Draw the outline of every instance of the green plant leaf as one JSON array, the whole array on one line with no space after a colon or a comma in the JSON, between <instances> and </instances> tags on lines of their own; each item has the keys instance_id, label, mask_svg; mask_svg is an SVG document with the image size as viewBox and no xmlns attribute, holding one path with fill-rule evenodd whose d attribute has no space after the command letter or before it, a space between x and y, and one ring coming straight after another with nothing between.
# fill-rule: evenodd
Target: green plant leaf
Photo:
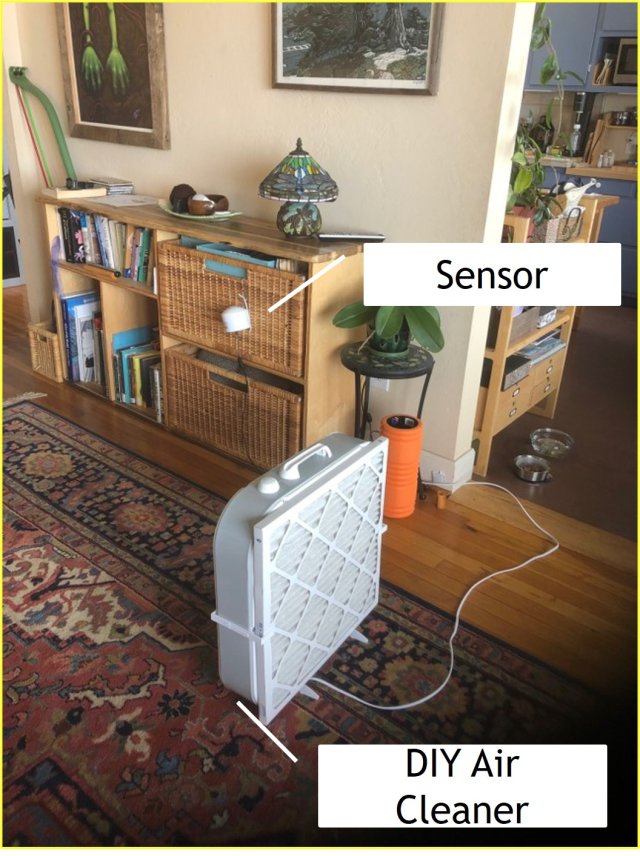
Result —
<instances>
[{"instance_id":1,"label":"green plant leaf","mask_svg":"<svg viewBox=\"0 0 640 856\"><path fill-rule=\"evenodd\" d=\"M520 151L516 151L512 158L512 162L522 167L526 167L528 163L527 159L524 153Z\"/></svg>"},{"instance_id":2,"label":"green plant leaf","mask_svg":"<svg viewBox=\"0 0 640 856\"><path fill-rule=\"evenodd\" d=\"M531 173L527 170L519 170L516 176L513 185L513 190L516 195L521 194L531 186L533 178Z\"/></svg>"},{"instance_id":3,"label":"green plant leaf","mask_svg":"<svg viewBox=\"0 0 640 856\"><path fill-rule=\"evenodd\" d=\"M379 308L376 314L375 323L376 334L382 338L390 338L397 334L400 330L405 313L404 308L383 306Z\"/></svg>"},{"instance_id":4,"label":"green plant leaf","mask_svg":"<svg viewBox=\"0 0 640 856\"><path fill-rule=\"evenodd\" d=\"M335 314L332 323L336 326L342 328L354 328L372 322L379 307L367 306L360 300L350 304L344 307Z\"/></svg>"},{"instance_id":5,"label":"green plant leaf","mask_svg":"<svg viewBox=\"0 0 640 856\"><path fill-rule=\"evenodd\" d=\"M555 55L549 55L545 60L540 70L540 83L545 84L555 77L559 70Z\"/></svg>"},{"instance_id":6,"label":"green plant leaf","mask_svg":"<svg viewBox=\"0 0 640 856\"><path fill-rule=\"evenodd\" d=\"M412 335L420 345L430 351L437 352L441 350L444 346L444 338L439 323L431 313L431 307L405 307L404 310L409 326Z\"/></svg>"}]
</instances>

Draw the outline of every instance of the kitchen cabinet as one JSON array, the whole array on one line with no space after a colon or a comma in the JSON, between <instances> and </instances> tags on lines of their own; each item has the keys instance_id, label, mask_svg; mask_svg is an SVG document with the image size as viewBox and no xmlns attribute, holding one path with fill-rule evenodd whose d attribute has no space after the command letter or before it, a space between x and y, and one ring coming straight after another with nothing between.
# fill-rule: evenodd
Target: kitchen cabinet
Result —
<instances>
[{"instance_id":1,"label":"kitchen cabinet","mask_svg":"<svg viewBox=\"0 0 640 856\"><path fill-rule=\"evenodd\" d=\"M531 410L546 418L553 418L561 385L566 353L571 334L575 308L570 306L557 310L556 319L538 329L540 321L539 308L529 308L517 315L514 306L491 310L495 325L491 325L485 352L485 371L477 402L474 438L476 457L474 472L480 476L486 476L493 437L525 413ZM532 345L541 352L530 359L520 358L520 352L530 350Z\"/></svg>"},{"instance_id":2,"label":"kitchen cabinet","mask_svg":"<svg viewBox=\"0 0 640 856\"><path fill-rule=\"evenodd\" d=\"M621 275L623 304L635 305L637 300L637 183L628 181L604 180L600 179L601 185L599 192L605 194L616 195L620 198L618 205L609 209L604 213L598 240L602 242L621 242L621 260L622 270Z\"/></svg>"},{"instance_id":3,"label":"kitchen cabinet","mask_svg":"<svg viewBox=\"0 0 640 856\"><path fill-rule=\"evenodd\" d=\"M551 23L551 39L557 53L559 64L562 69L573 72L585 80L582 84L570 77L564 81L564 88L569 91L636 93L637 87L620 85L596 86L592 83L594 67L601 63L606 53L615 52L619 38L637 36L637 6L632 3L552 3L546 5L546 14ZM525 90L551 91L554 87L553 82L541 86L539 76L542 65L547 55L543 48L530 53L525 82Z\"/></svg>"},{"instance_id":4,"label":"kitchen cabinet","mask_svg":"<svg viewBox=\"0 0 640 856\"><path fill-rule=\"evenodd\" d=\"M64 297L94 290L99 294L100 302L100 341L104 376L99 382L73 382L80 389L100 395L135 414L159 422L159 426L264 471L333 431L351 433L353 423L352 386L349 374L339 370L341 349L352 337L353 331L337 329L330 321L339 308L362 295L362 245L356 242L321 243L316 239L288 239L270 223L240 216L220 221L178 218L155 204L111 207L108 198L64 197L44 192L39 200L44 203L48 247L56 252L54 302L57 338L65 379L70 382L63 312ZM64 245L59 209L66 208L149 230L151 237L149 276L142 282L127 277L125 269L71 261L59 253ZM161 406L148 404L148 396L122 396L116 347L131 329L151 327L161 367ZM220 315L225 308L242 304L246 299L252 324L248 330L227 332ZM268 309L343 254L344 260L323 275L322 287L306 287L269 313ZM133 370L128 381L130 394L135 381Z\"/></svg>"},{"instance_id":5,"label":"kitchen cabinet","mask_svg":"<svg viewBox=\"0 0 640 856\"><path fill-rule=\"evenodd\" d=\"M589 78L589 68L594 35L598 18L600 4L586 3L559 3L546 5L546 14L551 22L551 39L558 55L558 60L561 68L575 73L586 82ZM544 85L540 84L540 70L547 56L546 50L542 48L531 52L527 69L525 88L533 90L549 90L553 88L553 82ZM569 91L583 91L586 85L569 76L564 82L565 89Z\"/></svg>"},{"instance_id":6,"label":"kitchen cabinet","mask_svg":"<svg viewBox=\"0 0 640 856\"><path fill-rule=\"evenodd\" d=\"M600 242L621 243L621 281L622 301L624 305L636 305L637 299L637 182L612 178L604 178L603 174L614 173L616 167L607 170L591 168L587 166L568 168L545 167L545 186L551 188L557 183L569 180L579 183L592 176L598 178L600 185L596 195L589 191L588 196L602 196L618 197L618 204L603 208L600 227L594 239Z\"/></svg>"},{"instance_id":7,"label":"kitchen cabinet","mask_svg":"<svg viewBox=\"0 0 640 856\"><path fill-rule=\"evenodd\" d=\"M636 35L637 29L637 8L636 4L630 3L610 3L605 3L599 4L599 16L597 29L603 33L612 34L623 36L632 36Z\"/></svg>"}]
</instances>

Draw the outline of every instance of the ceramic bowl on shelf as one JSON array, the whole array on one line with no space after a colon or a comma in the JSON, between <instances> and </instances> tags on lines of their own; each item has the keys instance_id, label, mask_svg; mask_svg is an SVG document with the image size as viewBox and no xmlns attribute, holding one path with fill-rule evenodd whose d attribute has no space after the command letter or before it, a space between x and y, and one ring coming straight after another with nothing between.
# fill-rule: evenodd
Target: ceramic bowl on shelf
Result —
<instances>
[{"instance_id":1,"label":"ceramic bowl on shelf","mask_svg":"<svg viewBox=\"0 0 640 856\"><path fill-rule=\"evenodd\" d=\"M530 441L533 448L536 453L545 457L552 458L564 458L574 446L574 439L567 433L556 429L548 428L541 428L532 432L530 436Z\"/></svg>"}]
</instances>

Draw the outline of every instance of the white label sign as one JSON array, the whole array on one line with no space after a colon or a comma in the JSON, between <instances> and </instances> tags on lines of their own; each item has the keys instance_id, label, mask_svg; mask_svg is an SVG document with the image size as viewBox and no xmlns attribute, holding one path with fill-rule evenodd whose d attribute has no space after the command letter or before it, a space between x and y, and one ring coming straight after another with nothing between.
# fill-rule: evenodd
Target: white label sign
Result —
<instances>
[{"instance_id":1,"label":"white label sign","mask_svg":"<svg viewBox=\"0 0 640 856\"><path fill-rule=\"evenodd\" d=\"M320 827L401 828L411 829L448 827L467 829L474 827L500 829L527 828L591 828L607 826L607 747L603 745L397 745L319 745L319 769L318 814Z\"/></svg>"},{"instance_id":2,"label":"white label sign","mask_svg":"<svg viewBox=\"0 0 640 856\"><path fill-rule=\"evenodd\" d=\"M373 306L517 306L521 305L538 306L621 306L621 244L603 243L523 243L485 244L367 243L364 247L364 303Z\"/></svg>"}]
</instances>

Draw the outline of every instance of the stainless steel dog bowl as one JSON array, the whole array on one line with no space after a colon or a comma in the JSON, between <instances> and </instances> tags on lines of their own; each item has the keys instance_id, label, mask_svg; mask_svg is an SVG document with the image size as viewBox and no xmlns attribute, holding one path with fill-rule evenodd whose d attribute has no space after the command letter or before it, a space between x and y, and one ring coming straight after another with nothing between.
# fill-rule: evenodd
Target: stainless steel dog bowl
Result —
<instances>
[{"instance_id":1,"label":"stainless steel dog bowl","mask_svg":"<svg viewBox=\"0 0 640 856\"><path fill-rule=\"evenodd\" d=\"M558 459L566 456L574 445L574 440L568 433L550 428L541 428L532 432L530 436L530 441L533 448L536 453L545 457Z\"/></svg>"},{"instance_id":2,"label":"stainless steel dog bowl","mask_svg":"<svg viewBox=\"0 0 640 856\"><path fill-rule=\"evenodd\" d=\"M522 454L514 457L514 469L518 477L530 483L537 483L551 480L552 477L549 464L545 459L537 456L526 454Z\"/></svg>"}]
</instances>

